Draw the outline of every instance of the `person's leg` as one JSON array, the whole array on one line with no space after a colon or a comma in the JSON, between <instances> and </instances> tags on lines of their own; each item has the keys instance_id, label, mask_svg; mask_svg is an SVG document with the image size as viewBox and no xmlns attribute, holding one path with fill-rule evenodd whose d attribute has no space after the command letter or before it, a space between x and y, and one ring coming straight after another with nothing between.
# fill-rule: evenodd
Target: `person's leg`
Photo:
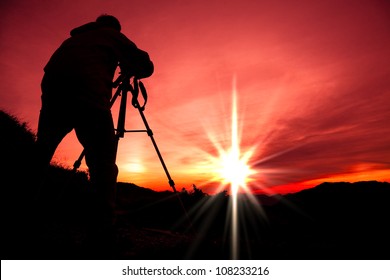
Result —
<instances>
[{"instance_id":1,"label":"person's leg","mask_svg":"<svg viewBox=\"0 0 390 280\"><path fill-rule=\"evenodd\" d=\"M45 231L53 221L53 216L57 220L57 211L53 211L53 207L58 201L58 196L53 196L53 193L59 193L55 190L58 186L49 183L49 172L50 162L57 147L61 141L72 129L67 116L59 110L44 106L40 112L37 136L35 144L35 156L32 168L32 184L35 188L31 188L30 198L25 204L28 210L25 214L26 222L24 226L28 233L24 232L25 243L28 248L27 251L35 251L39 250L39 254L44 254L51 252L53 244L45 237L47 233Z\"/></svg>"},{"instance_id":2,"label":"person's leg","mask_svg":"<svg viewBox=\"0 0 390 280\"><path fill-rule=\"evenodd\" d=\"M38 170L44 173L47 169L58 145L62 140L73 128L74 111L72 103L70 100L65 101L58 97L68 96L70 90L63 86L63 82L56 79L45 74L42 80L41 86L42 94L42 106L40 111L36 143L36 157Z\"/></svg>"},{"instance_id":3,"label":"person's leg","mask_svg":"<svg viewBox=\"0 0 390 280\"><path fill-rule=\"evenodd\" d=\"M110 111L106 111L90 109L80 113L83 117L79 119L75 128L76 134L80 142L84 147L86 155L86 162L89 169L90 179L92 185L91 214L89 217L90 229L97 238L105 238L105 235L110 234L115 220L115 198L116 182L118 171L117 167L115 163L117 142L112 117Z\"/></svg>"},{"instance_id":4,"label":"person's leg","mask_svg":"<svg viewBox=\"0 0 390 280\"><path fill-rule=\"evenodd\" d=\"M56 149L64 137L72 130L72 126L70 118L67 115L61 108L54 108L46 106L43 106L40 112L39 119L36 143L35 142L36 165L35 164L36 172L35 170L37 184L41 188L43 187L48 168Z\"/></svg>"}]
</instances>

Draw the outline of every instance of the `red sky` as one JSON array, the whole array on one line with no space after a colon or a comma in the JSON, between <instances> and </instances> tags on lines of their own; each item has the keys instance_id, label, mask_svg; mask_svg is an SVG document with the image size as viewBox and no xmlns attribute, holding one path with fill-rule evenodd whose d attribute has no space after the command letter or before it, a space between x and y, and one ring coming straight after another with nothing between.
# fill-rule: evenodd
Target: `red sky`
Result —
<instances>
[{"instance_id":1,"label":"red sky","mask_svg":"<svg viewBox=\"0 0 390 280\"><path fill-rule=\"evenodd\" d=\"M255 171L253 188L270 187L277 191L284 192L318 184L323 181L390 180L390 5L388 1L359 0L351 1L251 1L241 0L217 1L213 0L187 1L67 1L7 0L0 3L0 108L14 114L36 131L40 102L40 83L44 66L52 53L68 35L71 29L93 20L102 13L114 14L122 22L122 31L142 49L148 51L155 64L155 74L144 81L149 93L149 101L145 113L165 161L178 189L191 187L193 183L200 186L214 178L215 168L210 162L210 156L219 158L217 148L228 149L230 144L232 91L236 90L237 95L241 151L254 150L250 162ZM161 190L170 188L158 158L147 135L131 133L120 140L118 154L119 180ZM55 161L70 167L82 150L73 133L62 142L55 155ZM126 129L143 128L138 112L129 106ZM117 106L113 110L116 123ZM212 188L204 186L206 191L213 192Z\"/></svg>"}]
</instances>

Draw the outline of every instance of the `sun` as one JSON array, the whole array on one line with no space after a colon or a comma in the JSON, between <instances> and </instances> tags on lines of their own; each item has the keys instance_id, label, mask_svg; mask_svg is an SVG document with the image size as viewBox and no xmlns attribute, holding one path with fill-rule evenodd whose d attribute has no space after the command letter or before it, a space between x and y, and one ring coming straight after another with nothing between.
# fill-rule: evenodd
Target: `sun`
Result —
<instances>
[{"instance_id":1,"label":"sun","mask_svg":"<svg viewBox=\"0 0 390 280\"><path fill-rule=\"evenodd\" d=\"M223 182L223 184L229 184L232 188L231 192L238 192L240 187L245 187L250 180L250 176L255 173L251 168L248 162L251 154L250 152L240 156L239 146L233 147L228 151L221 154L219 160L219 166L217 167L217 171Z\"/></svg>"}]
</instances>

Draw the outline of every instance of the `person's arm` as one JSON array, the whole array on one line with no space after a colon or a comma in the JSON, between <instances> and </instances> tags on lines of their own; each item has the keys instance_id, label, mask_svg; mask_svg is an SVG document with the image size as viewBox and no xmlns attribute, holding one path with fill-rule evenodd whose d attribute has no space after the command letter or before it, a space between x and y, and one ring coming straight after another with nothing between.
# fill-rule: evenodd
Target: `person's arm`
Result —
<instances>
[{"instance_id":1,"label":"person's arm","mask_svg":"<svg viewBox=\"0 0 390 280\"><path fill-rule=\"evenodd\" d=\"M149 77L153 74L154 70L154 65L152 61L151 61L148 53L142 50L138 49L137 50L137 54L133 56L131 60L133 65L131 66L134 76L138 79L140 79Z\"/></svg>"},{"instance_id":2,"label":"person's arm","mask_svg":"<svg viewBox=\"0 0 390 280\"><path fill-rule=\"evenodd\" d=\"M132 76L134 76L139 79L150 77L154 71L154 65L150 58L148 53L140 49L124 35L120 33L121 35L121 41L122 41L120 54L119 57L119 64L122 73Z\"/></svg>"}]
</instances>

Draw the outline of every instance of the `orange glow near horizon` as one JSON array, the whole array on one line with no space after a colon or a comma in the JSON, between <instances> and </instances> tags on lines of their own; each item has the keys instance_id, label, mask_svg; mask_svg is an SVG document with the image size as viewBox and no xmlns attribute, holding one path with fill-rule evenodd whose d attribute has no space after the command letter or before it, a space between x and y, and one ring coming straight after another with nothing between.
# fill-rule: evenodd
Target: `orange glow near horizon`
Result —
<instances>
[{"instance_id":1,"label":"orange glow near horizon","mask_svg":"<svg viewBox=\"0 0 390 280\"><path fill-rule=\"evenodd\" d=\"M339 174L335 174L331 175L321 178L313 180L307 181L303 184L315 186L324 182L350 182L352 183L362 181L373 181L390 182L390 169L387 169L376 166L374 167L370 164L363 163L356 165L352 168L350 173Z\"/></svg>"},{"instance_id":2,"label":"orange glow near horizon","mask_svg":"<svg viewBox=\"0 0 390 280\"><path fill-rule=\"evenodd\" d=\"M330 183L346 182L353 183L363 181L369 181L390 182L390 169L375 167L379 170L372 170L368 169L357 171L359 170L351 171L350 173L336 174L326 176L316 179L293 183L289 184L279 185L272 186L271 188L275 194L279 194L283 195L298 192L307 189L315 187L325 182ZM261 189L256 191L257 194L271 194ZM360 169L363 166L369 167L371 165L363 164L359 164Z\"/></svg>"}]
</instances>

